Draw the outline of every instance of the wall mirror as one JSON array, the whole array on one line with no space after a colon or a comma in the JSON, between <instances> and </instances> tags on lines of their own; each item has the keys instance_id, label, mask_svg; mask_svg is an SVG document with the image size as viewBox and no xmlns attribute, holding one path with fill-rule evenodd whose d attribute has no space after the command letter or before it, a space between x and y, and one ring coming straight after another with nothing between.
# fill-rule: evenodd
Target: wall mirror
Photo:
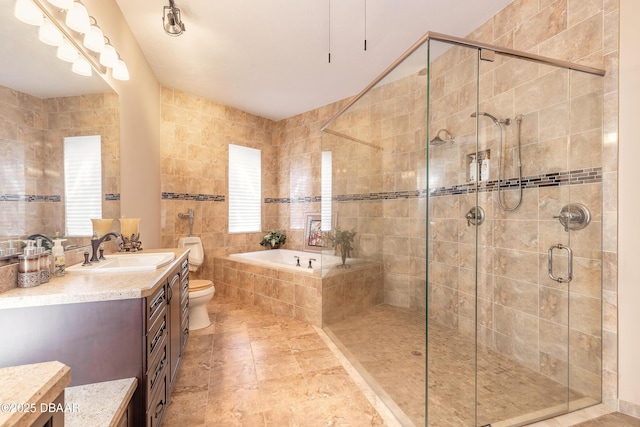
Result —
<instances>
[{"instance_id":1,"label":"wall mirror","mask_svg":"<svg viewBox=\"0 0 640 427\"><path fill-rule=\"evenodd\" d=\"M64 170L63 143L65 137L92 135L100 135L102 143L101 152L102 162L103 218L120 218L119 98L101 76L94 71L91 77L80 76L71 71L71 64L56 58L56 48L42 43L38 38L38 27L23 23L13 16L14 0L0 0L4 10L8 12L0 15L0 56L5 59L0 75L0 247L8 247L7 240L21 240L32 234L40 233L50 236L60 235L67 239L66 247L88 244L89 237L65 236Z\"/></svg>"}]
</instances>

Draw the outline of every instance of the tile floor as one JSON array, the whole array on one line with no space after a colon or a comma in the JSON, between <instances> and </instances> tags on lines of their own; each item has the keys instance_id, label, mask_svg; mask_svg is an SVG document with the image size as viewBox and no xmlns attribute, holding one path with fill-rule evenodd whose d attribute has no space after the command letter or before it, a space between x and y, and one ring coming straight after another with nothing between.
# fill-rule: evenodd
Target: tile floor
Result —
<instances>
[{"instance_id":1,"label":"tile floor","mask_svg":"<svg viewBox=\"0 0 640 427\"><path fill-rule=\"evenodd\" d=\"M200 426L383 426L384 422L313 327L299 321L269 314L216 295L208 307L213 324L209 328L191 332L169 406L163 418L163 426L195 427Z\"/></svg>"},{"instance_id":2,"label":"tile floor","mask_svg":"<svg viewBox=\"0 0 640 427\"><path fill-rule=\"evenodd\" d=\"M399 425L394 421L386 423L342 366L340 361L313 327L299 321L269 314L217 295L208 305L212 324L209 328L192 332L187 345L170 404L164 416L163 426L197 427L202 426L299 426L304 427L327 426L374 426ZM424 382L424 356L411 355L405 359L415 370L399 378L397 374L388 374L387 379L401 394L395 397L401 404L411 401L415 408L407 411L418 426L424 425L424 408L421 415L418 406L424 407L424 395L411 388L411 383ZM552 420L540 423L541 426L622 427L640 427L640 420L617 413L607 414L612 411L600 404L598 408L587 408L587 415L576 416L569 414L566 422ZM402 334L396 334L393 347L410 343L411 349L417 345ZM444 412L438 416L448 416L461 409L446 403L439 406ZM380 334L372 339L363 337L362 341L381 342ZM449 425L458 426L468 425L462 418ZM393 320L387 319L390 323L402 321L402 315ZM437 426L431 417L430 426Z\"/></svg>"}]
</instances>

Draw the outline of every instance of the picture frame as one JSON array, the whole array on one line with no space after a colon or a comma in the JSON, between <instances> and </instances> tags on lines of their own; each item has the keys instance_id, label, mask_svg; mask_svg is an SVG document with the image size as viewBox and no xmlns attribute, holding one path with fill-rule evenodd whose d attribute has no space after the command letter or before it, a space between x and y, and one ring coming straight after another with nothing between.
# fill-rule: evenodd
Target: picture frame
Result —
<instances>
[{"instance_id":1,"label":"picture frame","mask_svg":"<svg viewBox=\"0 0 640 427\"><path fill-rule=\"evenodd\" d=\"M321 231L322 221L320 213L307 213L306 215L305 222L303 251L319 252L329 247L329 241L326 235L326 232ZM332 226L335 226L335 213L332 216Z\"/></svg>"}]
</instances>

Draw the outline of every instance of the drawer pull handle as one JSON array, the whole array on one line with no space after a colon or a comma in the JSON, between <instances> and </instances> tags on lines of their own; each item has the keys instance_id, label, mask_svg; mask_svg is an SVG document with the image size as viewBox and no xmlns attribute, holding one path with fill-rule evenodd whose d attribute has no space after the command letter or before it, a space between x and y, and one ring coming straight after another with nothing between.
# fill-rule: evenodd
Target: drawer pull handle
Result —
<instances>
[{"instance_id":1,"label":"drawer pull handle","mask_svg":"<svg viewBox=\"0 0 640 427\"><path fill-rule=\"evenodd\" d=\"M157 405L155 411L155 418L157 419L162 412L164 407L164 402L161 400Z\"/></svg>"},{"instance_id":2,"label":"drawer pull handle","mask_svg":"<svg viewBox=\"0 0 640 427\"><path fill-rule=\"evenodd\" d=\"M166 358L167 357L163 358L156 369L153 379L151 381L151 389L153 389L154 385L158 379L163 368L166 362Z\"/></svg>"},{"instance_id":3,"label":"drawer pull handle","mask_svg":"<svg viewBox=\"0 0 640 427\"><path fill-rule=\"evenodd\" d=\"M165 297L164 288L163 288L159 295L155 298L152 301L150 305L150 317L154 317L152 316L162 307L164 302L165 302Z\"/></svg>"},{"instance_id":4,"label":"drawer pull handle","mask_svg":"<svg viewBox=\"0 0 640 427\"><path fill-rule=\"evenodd\" d=\"M153 353L158 343L161 339L166 329L166 323L164 320L163 323L156 333L152 341L150 348L150 353Z\"/></svg>"}]
</instances>

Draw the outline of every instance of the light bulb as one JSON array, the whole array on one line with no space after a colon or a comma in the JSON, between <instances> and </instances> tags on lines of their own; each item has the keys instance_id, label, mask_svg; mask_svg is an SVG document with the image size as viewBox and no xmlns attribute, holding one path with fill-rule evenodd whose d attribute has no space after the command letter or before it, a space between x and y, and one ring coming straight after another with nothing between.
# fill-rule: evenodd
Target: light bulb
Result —
<instances>
[{"instance_id":1,"label":"light bulb","mask_svg":"<svg viewBox=\"0 0 640 427\"><path fill-rule=\"evenodd\" d=\"M49 19L45 18L43 24L40 26L38 34L39 40L44 43L53 46L60 46L63 42L63 36L60 32L55 26Z\"/></svg>"},{"instance_id":2,"label":"light bulb","mask_svg":"<svg viewBox=\"0 0 640 427\"><path fill-rule=\"evenodd\" d=\"M112 70L112 75L114 79L126 81L130 79L128 69L125 63L122 59L119 59L117 64Z\"/></svg>"},{"instance_id":3,"label":"light bulb","mask_svg":"<svg viewBox=\"0 0 640 427\"><path fill-rule=\"evenodd\" d=\"M72 8L67 11L66 18L65 22L68 27L80 33L84 33L88 32L91 26L89 16L85 6L81 2L75 1Z\"/></svg>"},{"instance_id":4,"label":"light bulb","mask_svg":"<svg viewBox=\"0 0 640 427\"><path fill-rule=\"evenodd\" d=\"M57 51L56 56L60 59L67 62L74 63L78 58L78 52L74 46L66 39L63 39L62 44L58 47Z\"/></svg>"},{"instance_id":5,"label":"light bulb","mask_svg":"<svg viewBox=\"0 0 640 427\"><path fill-rule=\"evenodd\" d=\"M77 74L85 76L90 76L92 75L92 71L91 66L88 61L84 58L82 57L78 57L78 59L73 63L72 67L72 71L76 73Z\"/></svg>"},{"instance_id":6,"label":"light bulb","mask_svg":"<svg viewBox=\"0 0 640 427\"><path fill-rule=\"evenodd\" d=\"M34 4L32 0L17 0L15 4L14 13L17 19L25 23L38 26L42 25L44 17L40 9Z\"/></svg>"}]
</instances>

